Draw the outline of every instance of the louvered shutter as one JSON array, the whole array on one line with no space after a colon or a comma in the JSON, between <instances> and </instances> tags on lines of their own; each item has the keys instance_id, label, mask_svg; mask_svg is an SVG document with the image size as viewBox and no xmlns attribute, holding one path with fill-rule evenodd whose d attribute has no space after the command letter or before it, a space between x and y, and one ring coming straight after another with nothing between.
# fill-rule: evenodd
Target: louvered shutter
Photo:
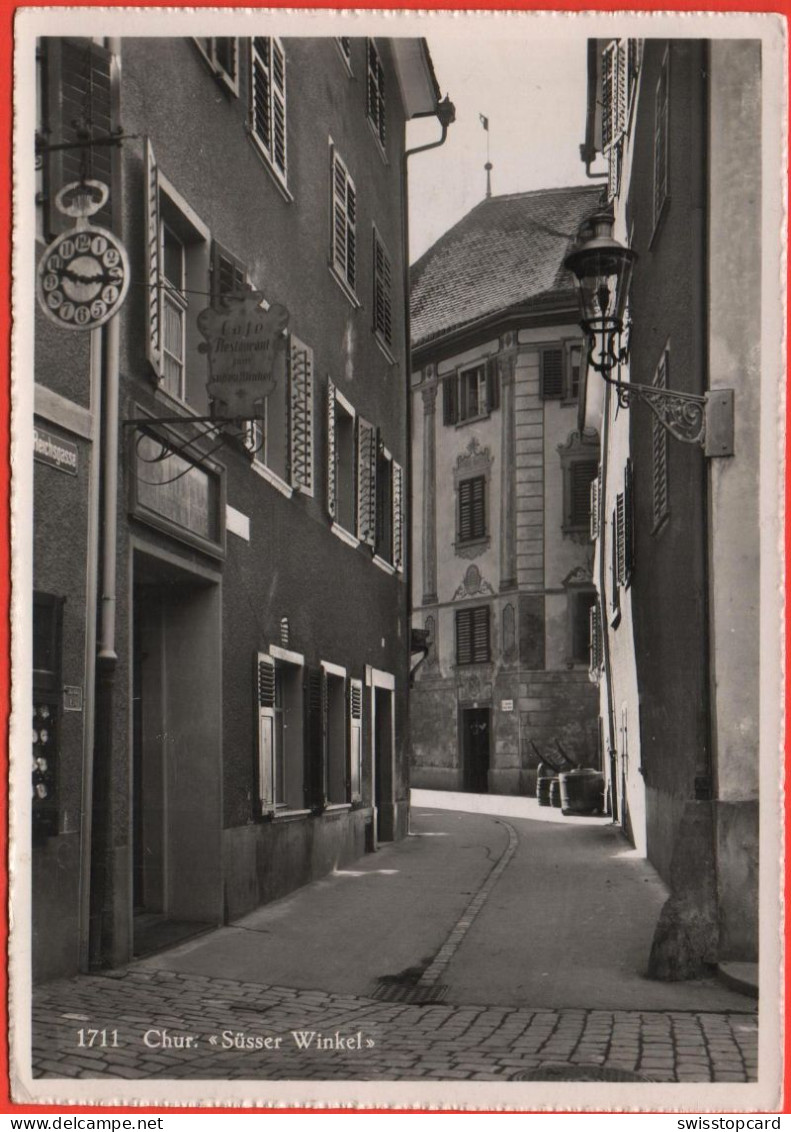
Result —
<instances>
[{"instance_id":1,"label":"louvered shutter","mask_svg":"<svg viewBox=\"0 0 791 1132\"><path fill-rule=\"evenodd\" d=\"M470 664L472 660L472 631L471 610L459 610L456 614L456 657L458 665Z\"/></svg>"},{"instance_id":2,"label":"louvered shutter","mask_svg":"<svg viewBox=\"0 0 791 1132\"><path fill-rule=\"evenodd\" d=\"M212 248L211 289L212 304L216 307L221 305L220 300L226 296L243 294L247 289L247 269L241 261L214 240Z\"/></svg>"},{"instance_id":3,"label":"louvered shutter","mask_svg":"<svg viewBox=\"0 0 791 1132\"><path fill-rule=\"evenodd\" d=\"M374 268L374 328L389 347L392 343L392 274L390 261L383 245L375 230L373 234Z\"/></svg>"},{"instance_id":4,"label":"louvered shutter","mask_svg":"<svg viewBox=\"0 0 791 1132\"><path fill-rule=\"evenodd\" d=\"M115 58L110 51L88 39L74 39L47 37L42 39L42 54L44 102L42 113L44 140L52 145L77 142L77 128L86 128L93 138L109 136L118 126L118 88ZM43 160L44 181L45 229L52 237L72 226L73 219L62 214L55 205L55 198L64 185L82 180L82 152L80 148L46 151ZM85 150L86 178L106 184L111 194L104 207L91 218L91 222L113 230L118 212L113 195L116 147L104 145Z\"/></svg>"},{"instance_id":5,"label":"louvered shutter","mask_svg":"<svg viewBox=\"0 0 791 1132\"><path fill-rule=\"evenodd\" d=\"M668 477L668 434L656 417L652 417L652 483L653 505L653 521L655 529L669 512ZM663 389L668 387L669 353L665 351L655 374L653 384L656 388Z\"/></svg>"},{"instance_id":6,"label":"louvered shutter","mask_svg":"<svg viewBox=\"0 0 791 1132\"><path fill-rule=\"evenodd\" d=\"M624 492L616 494L616 506L614 514L616 557L616 575L618 584L625 585L626 570L625 521L625 501Z\"/></svg>"},{"instance_id":7,"label":"louvered shutter","mask_svg":"<svg viewBox=\"0 0 791 1132\"><path fill-rule=\"evenodd\" d=\"M597 463L589 461L577 461L570 466L570 507L569 526L585 527L589 526L590 518L590 489L591 481L597 473Z\"/></svg>"},{"instance_id":8,"label":"louvered shutter","mask_svg":"<svg viewBox=\"0 0 791 1132\"><path fill-rule=\"evenodd\" d=\"M607 156L608 166L607 198L608 202L613 201L618 195L620 184L621 162L621 147L613 145L610 149Z\"/></svg>"},{"instance_id":9,"label":"louvered shutter","mask_svg":"<svg viewBox=\"0 0 791 1132\"><path fill-rule=\"evenodd\" d=\"M286 131L286 63L284 49L280 40L273 38L271 42L271 54L272 136L273 140L272 155L273 161L285 181L287 172Z\"/></svg>"},{"instance_id":10,"label":"louvered shutter","mask_svg":"<svg viewBox=\"0 0 791 1132\"><path fill-rule=\"evenodd\" d=\"M634 534L635 530L634 521L634 502L633 469L632 461L628 459L625 466L624 493L624 573L623 580L626 587L630 585L634 568L635 556Z\"/></svg>"},{"instance_id":11,"label":"louvered shutter","mask_svg":"<svg viewBox=\"0 0 791 1132\"><path fill-rule=\"evenodd\" d=\"M450 377L445 378L442 383L443 393L443 421L444 425L453 425L457 423L458 419L458 379L455 374Z\"/></svg>"},{"instance_id":12,"label":"louvered shutter","mask_svg":"<svg viewBox=\"0 0 791 1132\"><path fill-rule=\"evenodd\" d=\"M615 88L617 61L617 43L613 40L604 50L602 56L601 79L602 152L606 153L613 142L613 110L615 98Z\"/></svg>"},{"instance_id":13,"label":"louvered shutter","mask_svg":"<svg viewBox=\"0 0 791 1132\"><path fill-rule=\"evenodd\" d=\"M373 548L375 544L376 532L376 465L377 461L376 442L376 431L372 424L358 417L357 448L357 535L360 540Z\"/></svg>"},{"instance_id":14,"label":"louvered shutter","mask_svg":"<svg viewBox=\"0 0 791 1132\"><path fill-rule=\"evenodd\" d=\"M368 44L368 115L375 129L380 142L384 146L386 142L384 74L378 52L373 40L369 39Z\"/></svg>"},{"instance_id":15,"label":"louvered shutter","mask_svg":"<svg viewBox=\"0 0 791 1132\"><path fill-rule=\"evenodd\" d=\"M273 658L263 653L257 653L255 659L255 696L257 716L258 796L262 812L274 809L275 803L275 663Z\"/></svg>"},{"instance_id":16,"label":"louvered shutter","mask_svg":"<svg viewBox=\"0 0 791 1132\"><path fill-rule=\"evenodd\" d=\"M499 408L500 404L500 386L498 362L496 357L489 357L486 362L487 394L487 407L489 412L493 411Z\"/></svg>"},{"instance_id":17,"label":"louvered shutter","mask_svg":"<svg viewBox=\"0 0 791 1132\"><path fill-rule=\"evenodd\" d=\"M392 564L399 571L403 569L404 559L404 525L403 502L403 485L404 475L402 467L393 461L392 470L393 520L393 532L392 541L393 545Z\"/></svg>"},{"instance_id":18,"label":"louvered shutter","mask_svg":"<svg viewBox=\"0 0 791 1132\"><path fill-rule=\"evenodd\" d=\"M542 349L540 356L541 378L541 395L544 399L559 398L563 397L563 350L560 346Z\"/></svg>"},{"instance_id":19,"label":"louvered shutter","mask_svg":"<svg viewBox=\"0 0 791 1132\"><path fill-rule=\"evenodd\" d=\"M618 41L615 56L615 71L613 87L613 139L614 145L620 143L627 128L628 120L629 75L628 58L628 41L622 39Z\"/></svg>"},{"instance_id":20,"label":"louvered shutter","mask_svg":"<svg viewBox=\"0 0 791 1132\"><path fill-rule=\"evenodd\" d=\"M309 495L313 495L313 355L311 350L292 335L290 339L289 360L289 456L290 482L293 487Z\"/></svg>"},{"instance_id":21,"label":"louvered shutter","mask_svg":"<svg viewBox=\"0 0 791 1132\"><path fill-rule=\"evenodd\" d=\"M349 796L352 803L361 801L362 795L362 722L363 684L361 680L350 679L348 692L349 702L348 712L349 718Z\"/></svg>"},{"instance_id":22,"label":"louvered shutter","mask_svg":"<svg viewBox=\"0 0 791 1132\"><path fill-rule=\"evenodd\" d=\"M669 77L669 56L665 55L657 84L655 98L654 151L654 224L658 221L660 213L668 194L668 127L669 105L668 91Z\"/></svg>"},{"instance_id":23,"label":"louvered shutter","mask_svg":"<svg viewBox=\"0 0 791 1132\"><path fill-rule=\"evenodd\" d=\"M327 791L326 713L327 709L326 674L322 668L309 668L306 672L305 684L306 706L305 776L306 806L315 810L322 810L326 807Z\"/></svg>"},{"instance_id":24,"label":"louvered shutter","mask_svg":"<svg viewBox=\"0 0 791 1132\"><path fill-rule=\"evenodd\" d=\"M336 387L330 378L328 382L327 409L327 508L330 518L335 520L337 512L337 457L336 450L337 446L336 425Z\"/></svg>"},{"instance_id":25,"label":"louvered shutter","mask_svg":"<svg viewBox=\"0 0 791 1132\"><path fill-rule=\"evenodd\" d=\"M603 651L602 640L602 627L598 601L594 601L590 608L589 617L590 655L589 670L592 677L596 679L602 666L602 655Z\"/></svg>"},{"instance_id":26,"label":"louvered shutter","mask_svg":"<svg viewBox=\"0 0 791 1132\"><path fill-rule=\"evenodd\" d=\"M473 639L473 659L475 663L488 662L490 655L489 606L473 609L472 627Z\"/></svg>"},{"instance_id":27,"label":"louvered shutter","mask_svg":"<svg viewBox=\"0 0 791 1132\"><path fill-rule=\"evenodd\" d=\"M269 158L272 153L270 54L270 39L266 37L253 37L251 44L251 62L250 107L251 127L253 135L258 141Z\"/></svg>"},{"instance_id":28,"label":"louvered shutter","mask_svg":"<svg viewBox=\"0 0 791 1132\"><path fill-rule=\"evenodd\" d=\"M158 380L163 376L162 331L163 320L162 309L161 254L158 168L150 139L145 140L145 189L146 251L147 312L146 343L147 358Z\"/></svg>"},{"instance_id":29,"label":"louvered shutter","mask_svg":"<svg viewBox=\"0 0 791 1132\"><path fill-rule=\"evenodd\" d=\"M612 594L611 601L613 619L612 620L613 625L617 625L620 611L620 590L621 534L619 524L619 517L618 504L616 500L616 508L612 511L611 522L610 561Z\"/></svg>"},{"instance_id":30,"label":"louvered shutter","mask_svg":"<svg viewBox=\"0 0 791 1132\"><path fill-rule=\"evenodd\" d=\"M590 534L591 540L597 539L599 534L599 474L591 481L590 490Z\"/></svg>"},{"instance_id":31,"label":"louvered shutter","mask_svg":"<svg viewBox=\"0 0 791 1132\"><path fill-rule=\"evenodd\" d=\"M458 535L459 543L486 537L485 497L485 477L481 476L459 481L459 524Z\"/></svg>"}]
</instances>

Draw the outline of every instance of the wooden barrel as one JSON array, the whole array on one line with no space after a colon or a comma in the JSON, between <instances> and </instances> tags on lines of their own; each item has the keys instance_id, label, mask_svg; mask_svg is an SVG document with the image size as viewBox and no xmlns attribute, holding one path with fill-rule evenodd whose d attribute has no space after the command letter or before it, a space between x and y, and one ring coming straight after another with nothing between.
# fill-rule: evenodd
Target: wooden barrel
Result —
<instances>
[{"instance_id":1,"label":"wooden barrel","mask_svg":"<svg viewBox=\"0 0 791 1132\"><path fill-rule=\"evenodd\" d=\"M561 808L561 799L559 779L556 776L551 779L550 783L549 800L552 807Z\"/></svg>"},{"instance_id":2,"label":"wooden barrel","mask_svg":"<svg viewBox=\"0 0 791 1132\"><path fill-rule=\"evenodd\" d=\"M577 768L577 769L559 774L559 788L561 809L564 814L590 814L604 812L604 776L598 771L588 768Z\"/></svg>"},{"instance_id":3,"label":"wooden barrel","mask_svg":"<svg viewBox=\"0 0 791 1132\"><path fill-rule=\"evenodd\" d=\"M550 786L551 782L556 776L549 766L543 762L538 764L536 783L536 797L540 806L550 806Z\"/></svg>"}]
</instances>

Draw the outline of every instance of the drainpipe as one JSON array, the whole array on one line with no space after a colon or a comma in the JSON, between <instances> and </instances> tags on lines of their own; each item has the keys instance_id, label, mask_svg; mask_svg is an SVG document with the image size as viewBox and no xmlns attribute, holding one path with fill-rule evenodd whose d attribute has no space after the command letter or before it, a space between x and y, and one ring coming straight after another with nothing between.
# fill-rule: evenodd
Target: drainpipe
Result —
<instances>
[{"instance_id":1,"label":"drainpipe","mask_svg":"<svg viewBox=\"0 0 791 1132\"><path fill-rule=\"evenodd\" d=\"M89 910L88 965L92 968L107 966L128 958L128 953L120 954L110 911L114 895L112 796L114 705L114 693L117 659L115 636L117 549L119 418L119 376L120 330L119 315L115 315L103 328L103 393L99 481L101 490L101 517L99 541L101 564L98 646L96 664L94 742L90 781L83 790L90 793L90 814L91 830L86 853L90 855L90 890L85 896L85 907ZM121 39L108 39L110 51L120 60Z\"/></svg>"},{"instance_id":2,"label":"drainpipe","mask_svg":"<svg viewBox=\"0 0 791 1132\"><path fill-rule=\"evenodd\" d=\"M98 563L99 557L99 518L101 475L102 401L102 329L95 329L91 331L90 352L90 401L92 416L91 445L91 468L89 492L86 575L85 675L84 714L80 832L79 907L79 970L84 973L89 969L90 887L94 744L95 738L95 684L96 662Z\"/></svg>"},{"instance_id":3,"label":"drainpipe","mask_svg":"<svg viewBox=\"0 0 791 1132\"><path fill-rule=\"evenodd\" d=\"M402 205L403 261L405 268L403 275L403 299L405 338L407 412L406 417L406 450L404 498L412 502L412 450L411 446L412 428L411 378L412 374L410 297L409 209L408 194L408 159L416 154L439 148L445 143L449 126L455 121L455 107L447 95L433 110L416 114L414 118L437 117L441 127L441 134L438 140L405 151L402 158ZM405 533L407 544L407 552L404 558L405 583L407 604L406 647L408 669L411 662L411 632L413 553L411 505L409 511L409 529ZM408 752L411 739L410 730L410 698L407 694L406 707L406 747Z\"/></svg>"},{"instance_id":4,"label":"drainpipe","mask_svg":"<svg viewBox=\"0 0 791 1132\"><path fill-rule=\"evenodd\" d=\"M599 492L599 544L598 548L599 566L599 594L602 644L607 697L608 749L605 756L611 761L607 771L611 781L611 805L613 822L618 821L619 817L614 804L617 786L613 779L612 756L616 749L614 709L614 692L612 684L612 669L608 628L606 579L607 571L607 555L603 552L605 527L607 520L606 509L604 503L607 497L608 461L608 451L612 386L606 383L601 442L601 482ZM619 791L618 796L620 803L618 809L622 808L623 802Z\"/></svg>"}]
</instances>

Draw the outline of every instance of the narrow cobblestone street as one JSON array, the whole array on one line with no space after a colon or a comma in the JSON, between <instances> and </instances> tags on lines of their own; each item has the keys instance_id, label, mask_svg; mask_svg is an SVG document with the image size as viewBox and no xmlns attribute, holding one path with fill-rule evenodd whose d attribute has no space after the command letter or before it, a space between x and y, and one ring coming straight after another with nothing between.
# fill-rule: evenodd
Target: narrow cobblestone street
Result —
<instances>
[{"instance_id":1,"label":"narrow cobblestone street","mask_svg":"<svg viewBox=\"0 0 791 1132\"><path fill-rule=\"evenodd\" d=\"M757 1020L754 1001L710 981L657 985L640 974L664 890L647 862L636 860L615 830L601 819L567 821L526 799L499 814L415 809L412 835L230 925L117 971L48 983L34 993L33 1073L48 1078L101 1077L128 1079L513 1081L523 1079L633 1079L660 1082L745 1082L757 1079ZM371 932L354 930L364 915Z\"/></svg>"}]
</instances>

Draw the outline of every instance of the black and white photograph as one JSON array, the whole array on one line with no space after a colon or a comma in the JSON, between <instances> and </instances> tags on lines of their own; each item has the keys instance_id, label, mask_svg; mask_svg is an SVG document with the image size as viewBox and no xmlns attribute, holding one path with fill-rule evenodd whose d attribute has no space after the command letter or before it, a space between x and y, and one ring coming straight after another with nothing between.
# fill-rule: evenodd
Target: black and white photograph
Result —
<instances>
[{"instance_id":1,"label":"black and white photograph","mask_svg":"<svg viewBox=\"0 0 791 1132\"><path fill-rule=\"evenodd\" d=\"M24 9L16 16L12 390L11 1095L16 1103L301 1106L526 1110L776 1111L781 1103L782 798L786 23L774 15L147 9Z\"/></svg>"}]
</instances>

